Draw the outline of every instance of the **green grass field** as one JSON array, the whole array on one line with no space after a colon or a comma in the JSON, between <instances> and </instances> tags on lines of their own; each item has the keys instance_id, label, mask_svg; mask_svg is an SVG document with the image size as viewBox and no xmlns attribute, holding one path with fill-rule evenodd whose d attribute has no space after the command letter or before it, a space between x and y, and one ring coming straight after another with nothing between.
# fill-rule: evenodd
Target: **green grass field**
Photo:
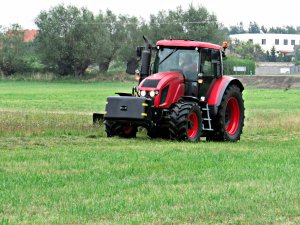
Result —
<instances>
[{"instance_id":1,"label":"green grass field","mask_svg":"<svg viewBox=\"0 0 300 225\"><path fill-rule=\"evenodd\" d=\"M244 131L240 143L209 143L204 140L198 143L181 143L158 139L152 140L147 137L145 131L140 132L136 139L105 138L104 126L94 127L91 121L91 113L104 110L105 97L117 91L130 91L131 83L63 83L0 81L0 224L300 224L300 90L265 90L249 89L244 92L246 115Z\"/></svg>"}]
</instances>

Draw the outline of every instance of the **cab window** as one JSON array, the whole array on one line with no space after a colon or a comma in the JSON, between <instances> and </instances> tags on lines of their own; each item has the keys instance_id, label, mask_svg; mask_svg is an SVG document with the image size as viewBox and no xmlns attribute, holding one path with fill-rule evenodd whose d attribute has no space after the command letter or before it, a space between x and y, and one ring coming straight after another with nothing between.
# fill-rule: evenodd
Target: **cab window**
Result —
<instances>
[{"instance_id":1,"label":"cab window","mask_svg":"<svg viewBox=\"0 0 300 225\"><path fill-rule=\"evenodd\" d=\"M217 77L219 77L221 74L221 58L220 51L216 50L213 49L212 52L212 74Z\"/></svg>"},{"instance_id":2,"label":"cab window","mask_svg":"<svg viewBox=\"0 0 300 225\"><path fill-rule=\"evenodd\" d=\"M212 66L211 49L202 49L201 54L201 70L202 68L201 72L203 73L203 76L212 76Z\"/></svg>"},{"instance_id":3,"label":"cab window","mask_svg":"<svg viewBox=\"0 0 300 225\"><path fill-rule=\"evenodd\" d=\"M217 77L221 75L221 58L220 51L213 49L202 49L201 54L201 65L203 76Z\"/></svg>"}]
</instances>

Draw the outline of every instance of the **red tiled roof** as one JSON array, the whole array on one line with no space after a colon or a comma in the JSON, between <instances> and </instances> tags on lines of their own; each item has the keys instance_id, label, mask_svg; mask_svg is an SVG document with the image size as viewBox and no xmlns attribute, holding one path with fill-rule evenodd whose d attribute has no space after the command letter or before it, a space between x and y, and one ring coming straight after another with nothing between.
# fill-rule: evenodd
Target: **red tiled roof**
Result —
<instances>
[{"instance_id":1,"label":"red tiled roof","mask_svg":"<svg viewBox=\"0 0 300 225\"><path fill-rule=\"evenodd\" d=\"M290 53L294 51L288 50L280 50L277 52L284 54Z\"/></svg>"},{"instance_id":2,"label":"red tiled roof","mask_svg":"<svg viewBox=\"0 0 300 225\"><path fill-rule=\"evenodd\" d=\"M32 42L35 38L37 36L38 32L37 30L31 30L25 29L27 30L23 30L24 34L24 42Z\"/></svg>"}]
</instances>

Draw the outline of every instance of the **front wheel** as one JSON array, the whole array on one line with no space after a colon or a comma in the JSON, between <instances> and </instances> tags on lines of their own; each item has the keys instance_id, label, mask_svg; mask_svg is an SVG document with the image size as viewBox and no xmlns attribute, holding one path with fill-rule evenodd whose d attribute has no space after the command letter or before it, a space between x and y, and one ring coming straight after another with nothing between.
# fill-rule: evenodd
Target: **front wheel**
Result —
<instances>
[{"instance_id":1,"label":"front wheel","mask_svg":"<svg viewBox=\"0 0 300 225\"><path fill-rule=\"evenodd\" d=\"M169 131L171 139L177 140L180 141L190 141L192 142L199 141L202 129L202 121L201 112L200 108L197 103L191 102L186 102L182 101L175 104L171 111L170 118L170 124Z\"/></svg>"},{"instance_id":2,"label":"front wheel","mask_svg":"<svg viewBox=\"0 0 300 225\"><path fill-rule=\"evenodd\" d=\"M216 116L213 122L214 126L214 132L207 135L207 140L210 141L232 141L232 142L240 140L240 136L241 136L244 124L244 103L241 90L235 85L231 85L233 86L228 87L223 97Z\"/></svg>"},{"instance_id":3,"label":"front wheel","mask_svg":"<svg viewBox=\"0 0 300 225\"><path fill-rule=\"evenodd\" d=\"M104 121L105 126L107 135L107 137L120 136L118 137L129 138L135 138L136 136L137 131L137 127L129 123L121 123L114 121L106 121L108 120Z\"/></svg>"}]
</instances>

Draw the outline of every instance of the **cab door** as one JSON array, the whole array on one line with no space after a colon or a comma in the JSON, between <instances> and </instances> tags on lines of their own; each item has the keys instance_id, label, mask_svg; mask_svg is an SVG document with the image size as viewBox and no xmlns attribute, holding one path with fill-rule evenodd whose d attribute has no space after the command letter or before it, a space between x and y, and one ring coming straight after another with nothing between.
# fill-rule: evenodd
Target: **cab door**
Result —
<instances>
[{"instance_id":1,"label":"cab door","mask_svg":"<svg viewBox=\"0 0 300 225\"><path fill-rule=\"evenodd\" d=\"M221 77L222 75L221 53L220 50L210 49L204 48L206 49L201 49L200 64L200 76L198 81L199 85L199 99L202 101L206 101L211 89L217 78Z\"/></svg>"}]
</instances>

